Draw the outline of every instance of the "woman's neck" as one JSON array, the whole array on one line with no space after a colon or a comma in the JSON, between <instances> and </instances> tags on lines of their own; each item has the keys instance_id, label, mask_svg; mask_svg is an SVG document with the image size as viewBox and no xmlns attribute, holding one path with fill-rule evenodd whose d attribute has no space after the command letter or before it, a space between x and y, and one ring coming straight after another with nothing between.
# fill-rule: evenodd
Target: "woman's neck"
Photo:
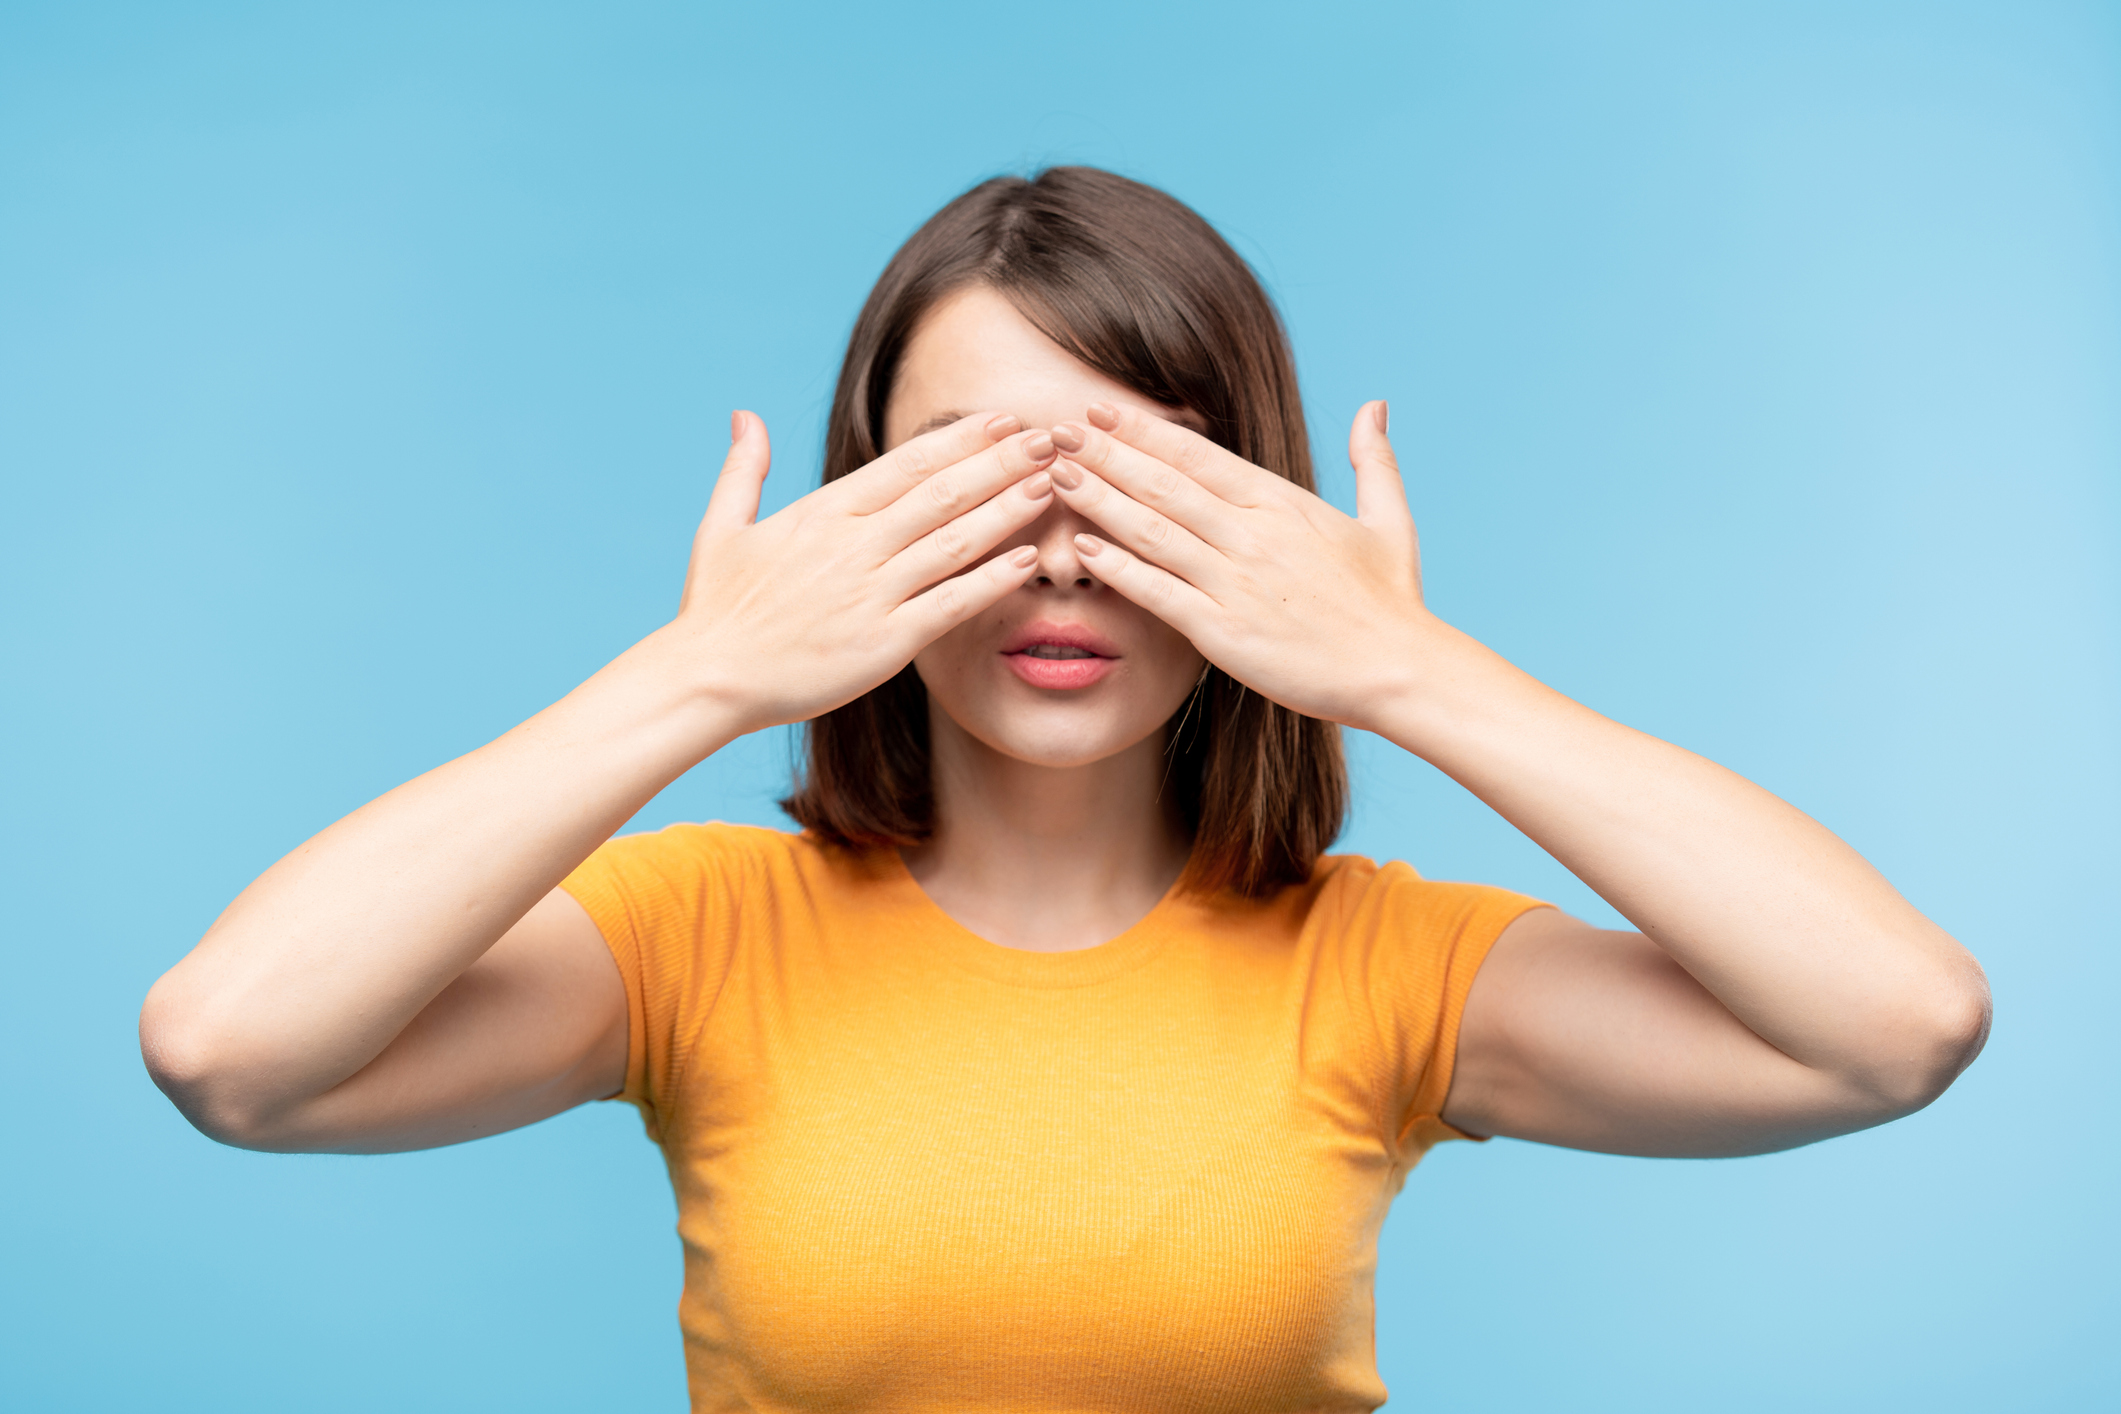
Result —
<instances>
[{"instance_id":1,"label":"woman's neck","mask_svg":"<svg viewBox=\"0 0 2121 1414\"><path fill-rule=\"evenodd\" d=\"M993 750L937 709L931 712L937 830L928 843L901 851L907 866L930 899L970 931L997 944L1036 951L1067 951L1098 945L1124 932L1154 908L1182 872L1188 852L1180 822L1161 790L1164 767L1160 732L1111 757L1079 767L1056 768L1031 765Z\"/></svg>"}]
</instances>

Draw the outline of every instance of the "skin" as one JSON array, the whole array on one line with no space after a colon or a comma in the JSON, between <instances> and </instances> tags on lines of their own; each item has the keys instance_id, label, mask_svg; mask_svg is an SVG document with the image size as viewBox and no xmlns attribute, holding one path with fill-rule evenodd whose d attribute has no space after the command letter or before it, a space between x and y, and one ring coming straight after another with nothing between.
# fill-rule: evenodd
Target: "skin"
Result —
<instances>
[{"instance_id":1,"label":"skin","mask_svg":"<svg viewBox=\"0 0 2121 1414\"><path fill-rule=\"evenodd\" d=\"M1040 559L1029 583L923 649L913 661L929 691L939 826L930 844L905 852L909 868L931 898L976 934L1012 946L1048 951L1090 947L1118 935L1150 911L1181 873L1188 850L1177 820L1155 802L1164 765L1162 730L1199 679L1204 659L1180 631L1091 576L1074 538L1095 524L1058 501L1016 539L1036 545ZM991 290L968 291L935 311L908 348L887 410L885 437L891 445L966 408L1006 407L1032 426L1051 426L1103 399L1147 407L1139 397L1068 356ZM1026 685L1006 666L999 651L1016 631L1041 620L1084 624L1120 651L1109 678L1084 691L1055 691Z\"/></svg>"},{"instance_id":2,"label":"skin","mask_svg":"<svg viewBox=\"0 0 2121 1414\"><path fill-rule=\"evenodd\" d=\"M940 828L906 862L931 898L974 932L1004 946L1057 950L1094 946L1136 923L1172 885L1186 857L1177 822L1157 804L1163 727L1209 661L1286 707L1379 734L1449 773L1584 879L1640 931L1602 931L1548 908L1525 914L1499 939L1471 989L1445 1118L1467 1130L1626 1153L1720 1155L1779 1149L1882 1122L1928 1103L1973 1059L1987 1033L1989 993L1973 959L1829 831L1740 776L1572 703L1426 611L1417 539L1380 402L1358 412L1349 440L1359 499L1354 517L1205 441L1176 409L1153 407L1071 358L991 290L971 289L938 305L912 340L887 412L885 457L762 522L754 519L769 454L764 426L743 413L696 544L679 615L560 702L486 747L398 788L308 841L252 884L147 998L141 1035L150 1070L196 1125L223 1141L261 1149L364 1151L443 1144L527 1123L620 1088L627 1048L624 989L593 925L556 883L667 782L741 734L836 707L913 662L930 693ZM1058 623L1094 632L1118 660L1094 686L1063 690L1026 684L1002 654L1030 625Z\"/></svg>"}]
</instances>

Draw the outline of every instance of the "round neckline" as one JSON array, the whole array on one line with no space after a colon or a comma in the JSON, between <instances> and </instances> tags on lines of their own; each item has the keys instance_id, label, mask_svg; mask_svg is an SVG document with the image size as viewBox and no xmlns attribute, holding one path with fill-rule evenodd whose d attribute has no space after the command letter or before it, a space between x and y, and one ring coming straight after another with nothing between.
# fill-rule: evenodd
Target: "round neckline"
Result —
<instances>
[{"instance_id":1,"label":"round neckline","mask_svg":"<svg viewBox=\"0 0 2121 1414\"><path fill-rule=\"evenodd\" d=\"M954 964L993 980L1026 987L1064 988L1094 985L1135 969L1160 952L1170 936L1172 915L1181 907L1181 884L1176 880L1145 915L1115 937L1090 947L1053 952L1018 948L994 942L970 930L934 901L914 876L897 849L886 847L893 885L901 892L905 908L925 925L915 930L928 944Z\"/></svg>"}]
</instances>

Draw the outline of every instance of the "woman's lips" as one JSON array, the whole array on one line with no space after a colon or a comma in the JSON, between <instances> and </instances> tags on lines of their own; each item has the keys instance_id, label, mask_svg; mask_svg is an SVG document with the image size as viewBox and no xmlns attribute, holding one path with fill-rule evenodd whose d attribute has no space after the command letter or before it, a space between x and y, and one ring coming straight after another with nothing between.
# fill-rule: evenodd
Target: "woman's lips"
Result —
<instances>
[{"instance_id":1,"label":"woman's lips","mask_svg":"<svg viewBox=\"0 0 2121 1414\"><path fill-rule=\"evenodd\" d=\"M1119 656L1116 645L1084 625L1041 620L1024 626L1008 638L1000 651L1017 676L1031 686L1054 689L1075 689L1087 687L1106 676Z\"/></svg>"},{"instance_id":2,"label":"woman's lips","mask_svg":"<svg viewBox=\"0 0 2121 1414\"><path fill-rule=\"evenodd\" d=\"M1103 678L1112 668L1116 660L1097 656L1062 658L1036 657L1027 652L1004 653L1005 660L1020 679L1035 687L1054 689L1075 689L1087 687Z\"/></svg>"}]
</instances>

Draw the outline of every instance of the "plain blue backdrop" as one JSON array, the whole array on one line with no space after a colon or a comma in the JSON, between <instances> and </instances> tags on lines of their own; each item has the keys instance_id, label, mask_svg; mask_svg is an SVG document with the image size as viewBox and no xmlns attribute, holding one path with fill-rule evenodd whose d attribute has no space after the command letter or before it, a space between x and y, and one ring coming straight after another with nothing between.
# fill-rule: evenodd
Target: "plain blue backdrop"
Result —
<instances>
[{"instance_id":1,"label":"plain blue backdrop","mask_svg":"<svg viewBox=\"0 0 2121 1414\"><path fill-rule=\"evenodd\" d=\"M27 1411L579 1411L682 1407L673 1201L632 1111L605 1104L465 1148L387 1158L273 1157L220 1148L192 1132L145 1078L133 1030L140 997L259 869L346 810L533 713L669 614L733 406L761 411L780 447L770 504L811 487L840 342L882 262L933 208L979 178L1069 160L1112 166L1194 203L1258 266L1290 322L1330 495L1346 505L1345 424L1364 398L1391 398L1438 610L1567 693L1748 773L1843 833L1989 966L1998 1013L1989 1051L1944 1100L1900 1124L1780 1156L1732 1162L1630 1161L1504 1142L1439 1150L1413 1178L1385 1233L1376 1325L1394 1410L2080 1410L2117 1407L2116 726L2121 720L2121 11L2094 3L1068 5L8 4L0 10L0 557L5 924L0 996L0 1405ZM1360 806L1342 846L1612 914L1539 851L1425 765L1370 739L1353 742ZM775 824L790 742L780 733L737 745L672 786L636 823L715 817Z\"/></svg>"}]
</instances>

